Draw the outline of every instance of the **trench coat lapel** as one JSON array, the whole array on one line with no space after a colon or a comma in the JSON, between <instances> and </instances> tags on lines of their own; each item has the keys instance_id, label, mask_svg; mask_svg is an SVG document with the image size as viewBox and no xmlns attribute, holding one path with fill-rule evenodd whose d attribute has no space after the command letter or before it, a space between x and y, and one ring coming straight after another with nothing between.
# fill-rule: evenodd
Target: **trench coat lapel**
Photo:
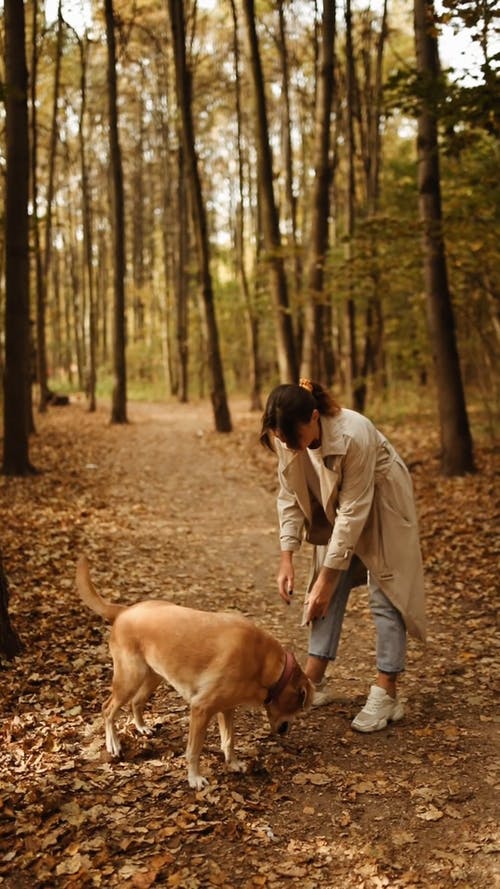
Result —
<instances>
[{"instance_id":1,"label":"trench coat lapel","mask_svg":"<svg viewBox=\"0 0 500 889\"><path fill-rule=\"evenodd\" d=\"M321 491L323 508L328 519L333 526L335 519L336 505L338 500L339 490L342 478L341 468L342 460L346 452L345 440L340 427L340 418L322 418L321 422L322 436L322 452L326 469L321 478Z\"/></svg>"},{"instance_id":2,"label":"trench coat lapel","mask_svg":"<svg viewBox=\"0 0 500 889\"><path fill-rule=\"evenodd\" d=\"M283 473L290 487L294 492L299 506L310 525L312 517L311 503L306 481L304 462L307 456L300 452L295 452L283 448L283 457L285 464L283 468Z\"/></svg>"},{"instance_id":3,"label":"trench coat lapel","mask_svg":"<svg viewBox=\"0 0 500 889\"><path fill-rule=\"evenodd\" d=\"M321 475L321 496L323 509L332 526L335 518L335 507L338 497L338 490L341 479L340 465L342 456L346 453L345 441L336 418L322 417L321 421L322 439L322 451L327 471ZM284 448L283 453L284 463L283 472L288 484L295 493L297 501L309 524L312 520L312 514L311 503L306 481L305 462L308 458L305 453L290 451Z\"/></svg>"}]
</instances>

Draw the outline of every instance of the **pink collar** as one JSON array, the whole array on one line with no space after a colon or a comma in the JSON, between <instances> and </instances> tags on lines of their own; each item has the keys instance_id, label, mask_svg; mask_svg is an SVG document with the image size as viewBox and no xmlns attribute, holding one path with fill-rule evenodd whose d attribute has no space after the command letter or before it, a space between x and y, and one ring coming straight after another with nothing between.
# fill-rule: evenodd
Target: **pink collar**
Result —
<instances>
[{"instance_id":1,"label":"pink collar","mask_svg":"<svg viewBox=\"0 0 500 889\"><path fill-rule=\"evenodd\" d=\"M285 664L280 678L269 688L267 696L263 704L268 704L277 699L288 682L294 670L296 663L294 655L286 650L285 655Z\"/></svg>"}]
</instances>

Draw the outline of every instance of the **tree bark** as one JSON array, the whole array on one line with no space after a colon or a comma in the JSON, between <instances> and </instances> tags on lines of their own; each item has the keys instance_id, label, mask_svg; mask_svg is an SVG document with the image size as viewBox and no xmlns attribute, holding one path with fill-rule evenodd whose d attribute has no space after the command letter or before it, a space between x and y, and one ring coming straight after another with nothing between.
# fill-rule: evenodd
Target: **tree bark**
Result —
<instances>
[{"instance_id":1,"label":"tree bark","mask_svg":"<svg viewBox=\"0 0 500 889\"><path fill-rule=\"evenodd\" d=\"M169 10L175 61L177 98L185 159L191 196L191 209L197 250L208 351L207 361L210 377L210 394L214 415L215 427L218 432L231 432L232 426L226 394L224 377L220 352L218 331L215 314L213 290L210 268L209 246L206 215L199 172L195 141L191 99L191 81L186 59L184 8L178 0L169 0Z\"/></svg>"},{"instance_id":2,"label":"tree bark","mask_svg":"<svg viewBox=\"0 0 500 889\"><path fill-rule=\"evenodd\" d=\"M178 156L179 160L178 167L177 200L178 219L177 234L177 242L178 256L176 280L176 295L177 317L176 333L178 357L178 398L181 403L187 403L189 396L188 376L189 364L189 325L187 268L188 264L190 228L188 218L188 204L186 188L183 146L179 143Z\"/></svg>"},{"instance_id":3,"label":"tree bark","mask_svg":"<svg viewBox=\"0 0 500 889\"><path fill-rule=\"evenodd\" d=\"M378 212L381 157L381 142L380 129L384 49L387 35L387 0L384 0L379 33L376 44L375 63L375 71L372 75L373 49L372 45L373 21L371 14L368 20L369 26L365 31L365 40L363 46L364 74L364 89L362 93L364 109L365 127L365 137L363 141L363 151L368 214L374 218ZM372 293L369 297L365 315L365 338L361 377L364 384L362 410L365 406L368 380L370 376L377 376L376 384L377 388L384 388L386 384L384 346L384 322L380 286L380 272L377 235L370 236Z\"/></svg>"},{"instance_id":4,"label":"tree bark","mask_svg":"<svg viewBox=\"0 0 500 889\"><path fill-rule=\"evenodd\" d=\"M244 171L242 141L242 105L240 71L240 56L238 36L238 21L235 2L231 0L231 5L233 21L233 49L235 74L237 133L238 185L238 198L239 204L236 214L235 251L237 270L244 302L249 354L249 382L250 410L262 410L261 390L262 386L259 353L259 318L253 302L245 262L245 216L244 193Z\"/></svg>"},{"instance_id":5,"label":"tree bark","mask_svg":"<svg viewBox=\"0 0 500 889\"><path fill-rule=\"evenodd\" d=\"M124 193L122 162L118 128L116 57L113 4L111 0L105 0L105 12L108 62L107 67L110 161L112 181L111 187L114 273L113 355L114 375L114 384L112 400L111 423L127 423L126 357L125 272L126 267L125 250Z\"/></svg>"},{"instance_id":6,"label":"tree bark","mask_svg":"<svg viewBox=\"0 0 500 889\"><path fill-rule=\"evenodd\" d=\"M283 163L285 170L285 191L288 214L288 229L290 237L293 273L290 278L293 282L291 300L293 304L293 296L299 294L301 283L301 267L297 234L297 199L294 189L294 169L292 145L292 125L290 95L290 72L284 4L284 0L278 0L279 34L278 46L281 60L281 87L283 99L282 108L282 145Z\"/></svg>"},{"instance_id":7,"label":"tree bark","mask_svg":"<svg viewBox=\"0 0 500 889\"><path fill-rule=\"evenodd\" d=\"M5 326L4 417L4 433L2 470L4 474L22 476L34 471L29 459L29 436L31 369L29 338L29 237L28 214L29 179L29 151L27 97L28 85L26 62L24 0L6 0L4 7L5 41L6 177L5 281L6 291Z\"/></svg>"},{"instance_id":8,"label":"tree bark","mask_svg":"<svg viewBox=\"0 0 500 889\"><path fill-rule=\"evenodd\" d=\"M41 270L41 277L38 283L37 290L36 340L37 344L37 373L39 388L39 403L38 408L41 413L46 412L49 394L48 385L47 349L46 340L46 311L52 253L52 225L54 194L54 184L58 135L58 107L60 87L62 50L63 22L61 4L60 0L58 4L56 50L52 107L52 116L49 148L48 171L48 178L45 214L45 229L43 259Z\"/></svg>"},{"instance_id":9,"label":"tree bark","mask_svg":"<svg viewBox=\"0 0 500 889\"><path fill-rule=\"evenodd\" d=\"M133 288L132 311L132 320L131 324L133 341L138 342L143 341L145 332L144 327L145 320L144 311L145 257L145 186L144 153L145 134L143 96L145 92L144 87L144 68L140 65L141 79L139 90L136 127L137 141L133 148L134 168L132 175L133 188L132 211L134 220L131 241L131 257Z\"/></svg>"},{"instance_id":10,"label":"tree bark","mask_svg":"<svg viewBox=\"0 0 500 889\"><path fill-rule=\"evenodd\" d=\"M414 0L414 18L417 70L426 94L420 108L417 137L419 206L423 235L423 268L429 332L436 378L442 450L441 467L443 474L450 476L462 475L475 470L472 439L469 426L456 339L454 312L448 284L447 266L442 219L437 113L432 107L430 100L432 89L437 87L440 71L433 3L428 0Z\"/></svg>"},{"instance_id":11,"label":"tree bark","mask_svg":"<svg viewBox=\"0 0 500 889\"><path fill-rule=\"evenodd\" d=\"M278 213L273 192L273 166L268 127L263 75L255 23L254 0L244 0L243 5L246 23L246 28L255 111L259 188L262 204L262 219L264 240L270 277L270 286L274 303L277 332L277 356L281 382L291 382L298 381L298 366L282 249Z\"/></svg>"},{"instance_id":12,"label":"tree bark","mask_svg":"<svg viewBox=\"0 0 500 889\"><path fill-rule=\"evenodd\" d=\"M330 209L330 182L331 178L330 149L331 115L334 86L334 53L336 0L325 0L323 7L322 37L318 67L318 80L316 97L314 160L315 175L311 204L311 225L308 256L307 285L307 297L305 313L301 376L316 380L326 380L327 372L333 361L330 326L326 324L324 285L324 272L328 241L328 228Z\"/></svg>"},{"instance_id":13,"label":"tree bark","mask_svg":"<svg viewBox=\"0 0 500 889\"><path fill-rule=\"evenodd\" d=\"M76 35L80 52L81 69L80 76L80 111L78 131L81 177L83 236L84 266L87 284L89 323L87 365L88 369L86 383L89 412L94 412L96 408L96 384L97 380L96 363L97 315L92 257L93 253L92 213L87 155L87 148L84 128L87 103L87 76L89 40L86 33L82 39Z\"/></svg>"},{"instance_id":14,"label":"tree bark","mask_svg":"<svg viewBox=\"0 0 500 889\"><path fill-rule=\"evenodd\" d=\"M349 294L347 299L346 312L347 336L347 380L352 402L354 408L361 411L364 405L364 384L359 375L359 364L357 334L357 308L351 280L351 265L353 261L356 205L355 180L355 154L354 121L355 86L354 55L352 35L352 23L351 4L350 0L346 0L345 12L346 32L346 102L347 106L346 139L348 171L346 185L346 239L345 252L347 268Z\"/></svg>"},{"instance_id":15,"label":"tree bark","mask_svg":"<svg viewBox=\"0 0 500 889\"><path fill-rule=\"evenodd\" d=\"M37 3L32 3L31 66L29 80L30 97L29 120L31 143L30 159L32 212L31 224L33 257L35 270L35 293L37 303L43 286L42 253L40 239L40 224L38 216L38 106L37 90L38 86L38 36L39 32L38 25L39 8ZM35 343L36 335L36 327L32 333L30 330L30 347L33 351L33 357L32 379L29 388L29 429L31 433L35 432L35 428L33 416L33 389L31 383L38 379L38 364L37 351Z\"/></svg>"}]
</instances>

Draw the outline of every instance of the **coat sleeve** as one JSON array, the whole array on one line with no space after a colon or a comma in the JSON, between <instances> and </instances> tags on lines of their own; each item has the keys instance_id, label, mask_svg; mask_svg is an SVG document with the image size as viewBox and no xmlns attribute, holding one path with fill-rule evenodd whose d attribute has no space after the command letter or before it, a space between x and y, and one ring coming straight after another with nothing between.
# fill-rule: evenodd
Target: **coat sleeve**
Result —
<instances>
[{"instance_id":1,"label":"coat sleeve","mask_svg":"<svg viewBox=\"0 0 500 889\"><path fill-rule=\"evenodd\" d=\"M278 470L279 485L280 485L277 502L278 514L280 530L280 547L282 551L296 551L300 548L302 540L305 518L294 493L287 484L281 469Z\"/></svg>"},{"instance_id":2,"label":"coat sleeve","mask_svg":"<svg viewBox=\"0 0 500 889\"><path fill-rule=\"evenodd\" d=\"M374 496L377 446L376 429L369 424L358 426L352 435L346 435L347 445L342 467L342 482L339 492L333 531L328 545L324 563L325 567L343 570L348 568L360 536L368 520Z\"/></svg>"}]
</instances>

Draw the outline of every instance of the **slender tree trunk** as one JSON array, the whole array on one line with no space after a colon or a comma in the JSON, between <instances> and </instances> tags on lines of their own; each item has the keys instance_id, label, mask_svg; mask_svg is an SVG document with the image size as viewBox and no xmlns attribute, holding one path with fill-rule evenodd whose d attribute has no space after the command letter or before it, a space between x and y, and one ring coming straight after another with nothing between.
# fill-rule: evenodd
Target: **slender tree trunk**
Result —
<instances>
[{"instance_id":1,"label":"slender tree trunk","mask_svg":"<svg viewBox=\"0 0 500 889\"><path fill-rule=\"evenodd\" d=\"M282 249L278 214L273 191L273 166L268 127L262 67L255 23L254 0L244 0L243 6L245 15L254 103L257 140L259 191L262 203L262 219L264 240L270 276L270 285L274 304L277 329L277 352L279 372L282 382L298 381L298 366Z\"/></svg>"},{"instance_id":2,"label":"slender tree trunk","mask_svg":"<svg viewBox=\"0 0 500 889\"><path fill-rule=\"evenodd\" d=\"M48 385L47 351L46 340L46 313L52 251L52 226L55 172L58 135L58 107L60 88L62 49L63 23L61 4L59 0L58 7L56 51L52 108L52 117L49 150L49 163L45 218L45 226L44 247L41 282L41 287L37 288L37 349L39 396L39 409L42 413L46 411L49 396Z\"/></svg>"},{"instance_id":3,"label":"slender tree trunk","mask_svg":"<svg viewBox=\"0 0 500 889\"><path fill-rule=\"evenodd\" d=\"M65 282L66 292L70 294L73 323L73 331L74 353L76 357L78 384L80 390L86 389L85 378L85 343L84 339L85 313L84 296L80 264L79 248L76 231L77 227L72 191L66 190L66 218L64 227L61 231L61 236L63 243L65 262ZM64 172L67 182L71 180L71 160L69 148L66 142L63 158L65 163Z\"/></svg>"},{"instance_id":4,"label":"slender tree trunk","mask_svg":"<svg viewBox=\"0 0 500 889\"><path fill-rule=\"evenodd\" d=\"M291 278L293 282L292 292L296 295L300 292L301 274L297 233L297 200L294 190L294 172L292 142L292 126L290 96L290 79L286 24L284 8L284 0L278 0L279 32L279 39L278 44L281 60L281 87L283 99L282 110L282 150L285 173L285 190L288 213L288 226L292 256L293 272Z\"/></svg>"},{"instance_id":5,"label":"slender tree trunk","mask_svg":"<svg viewBox=\"0 0 500 889\"><path fill-rule=\"evenodd\" d=\"M367 186L368 196L369 212L374 213L378 210L381 157L381 137L380 126L383 85L383 63L385 44L387 37L387 0L384 0L379 35L376 48L375 79L373 90L373 100L370 104L368 135L370 158L369 168L367 176L368 180Z\"/></svg>"},{"instance_id":6,"label":"slender tree trunk","mask_svg":"<svg viewBox=\"0 0 500 889\"><path fill-rule=\"evenodd\" d=\"M323 7L322 36L318 69L316 96L314 159L315 177L312 194L311 209L311 228L308 254L307 289L301 375L315 380L326 379L327 366L330 362L327 356L332 355L331 342L331 327L326 325L327 315L325 309L324 272L328 242L328 227L330 208L330 185L331 177L330 150L331 114L334 83L334 50L336 1L325 0Z\"/></svg>"},{"instance_id":7,"label":"slender tree trunk","mask_svg":"<svg viewBox=\"0 0 500 889\"><path fill-rule=\"evenodd\" d=\"M351 265L353 261L356 201L355 186L355 161L354 116L355 89L354 76L354 54L352 36L352 17L350 0L346 0L345 12L346 30L346 133L348 172L346 186L346 241L345 252L347 264L348 286L349 292L346 309L348 358L347 365L347 381L354 409L362 410L364 398L362 382L359 378L359 366L357 336L357 309L351 281Z\"/></svg>"},{"instance_id":8,"label":"slender tree trunk","mask_svg":"<svg viewBox=\"0 0 500 889\"><path fill-rule=\"evenodd\" d=\"M381 143L380 126L382 94L383 57L387 31L387 0L384 0L379 34L376 45L375 64L375 72L372 76L371 67L373 54L371 38L367 40L364 47L365 77L364 101L366 124L366 139L364 149L364 161L368 214L373 217L378 213L381 154ZM369 297L365 320L365 340L361 376L365 384L361 410L365 409L367 382L370 375L377 375L378 388L385 386L384 325L380 287L380 272L377 235L372 234L370 238L372 277L372 293ZM370 36L373 32L373 24L370 17Z\"/></svg>"},{"instance_id":9,"label":"slender tree trunk","mask_svg":"<svg viewBox=\"0 0 500 889\"><path fill-rule=\"evenodd\" d=\"M80 53L81 66L80 79L80 112L78 129L81 177L84 266L87 284L89 321L87 366L88 370L86 383L89 412L94 412L96 408L96 383L97 379L96 362L97 317L92 257L93 251L92 222L92 214L85 132L85 119L87 104L87 69L89 41L86 34L82 39L77 36Z\"/></svg>"},{"instance_id":10,"label":"slender tree trunk","mask_svg":"<svg viewBox=\"0 0 500 889\"><path fill-rule=\"evenodd\" d=\"M31 145L30 159L31 167L31 181L32 215L31 224L35 271L35 292L36 304L38 304L43 287L42 255L40 237L40 225L38 214L38 122L37 114L38 104L37 94L38 76L38 22L39 4L35 2L32 6L32 41L31 68L29 80L30 88L30 123ZM30 349L33 345L34 360L29 388L29 432L35 432L33 413L33 388L32 383L38 380L38 362L36 344L36 328L30 332Z\"/></svg>"},{"instance_id":11,"label":"slender tree trunk","mask_svg":"<svg viewBox=\"0 0 500 889\"><path fill-rule=\"evenodd\" d=\"M180 134L178 138L179 146L175 152L171 143L171 131L169 123L169 113L171 105L169 90L170 80L167 61L161 56L158 78L161 88L158 104L158 111L160 142L160 190L164 223L161 228L163 280L163 296L160 302L160 311L162 358L166 386L170 395L177 395L181 401L188 398L187 360L186 356L185 399L181 397L179 391L182 361L179 350L174 349L173 345L178 335L178 329L174 329L174 324L178 325L177 303L178 299L177 285L180 265L185 276L185 259L180 255L181 229L185 229L185 212L180 209L180 166L182 153ZM177 174L174 173L174 164L171 160L178 157ZM183 177L183 191L186 185ZM183 237L187 237L184 230Z\"/></svg>"},{"instance_id":12,"label":"slender tree trunk","mask_svg":"<svg viewBox=\"0 0 500 889\"><path fill-rule=\"evenodd\" d=\"M182 144L179 144L178 155L179 159L178 170L177 204L178 212L177 240L178 252L176 283L177 325L176 331L178 351L178 398L181 403L187 403L189 395L188 379L189 357L188 305L188 287L187 276L189 229L184 159Z\"/></svg>"},{"instance_id":13,"label":"slender tree trunk","mask_svg":"<svg viewBox=\"0 0 500 889\"><path fill-rule=\"evenodd\" d=\"M244 192L244 171L242 141L242 110L240 68L240 56L238 36L238 22L235 1L231 0L231 4L233 20L233 50L235 70L238 174L238 198L239 204L236 214L236 225L235 250L237 269L244 303L249 353L249 382L250 410L262 410L261 391L261 377L259 355L259 320L252 299L245 262L245 215Z\"/></svg>"},{"instance_id":14,"label":"slender tree trunk","mask_svg":"<svg viewBox=\"0 0 500 889\"><path fill-rule=\"evenodd\" d=\"M55 369L59 370L67 366L63 356L63 344L64 340L63 331L62 290L60 284L60 266L58 253L56 253L51 265L52 319L51 325L53 338L52 345L51 365Z\"/></svg>"},{"instance_id":15,"label":"slender tree trunk","mask_svg":"<svg viewBox=\"0 0 500 889\"><path fill-rule=\"evenodd\" d=\"M420 216L423 230L424 276L429 330L436 376L442 447L441 464L442 472L448 476L462 475L475 470L472 441L467 413L456 339L454 312L448 284L446 254L443 234L437 116L429 101L432 88L437 84L440 72L433 3L428 0L414 0L414 16L417 68L422 83L427 89L428 99L422 102L418 119L417 149L418 155L418 183Z\"/></svg>"},{"instance_id":16,"label":"slender tree trunk","mask_svg":"<svg viewBox=\"0 0 500 889\"><path fill-rule=\"evenodd\" d=\"M131 240L133 292L132 309L132 320L133 342L144 341L144 292L145 270L144 256L145 244L145 228L144 143L145 139L144 110L142 98L144 94L144 70L141 65L141 73L140 94L138 98L137 122L136 126L137 140L133 153L134 161L132 211L134 220Z\"/></svg>"},{"instance_id":17,"label":"slender tree trunk","mask_svg":"<svg viewBox=\"0 0 500 889\"><path fill-rule=\"evenodd\" d=\"M112 209L114 277L113 356L115 378L112 399L111 423L127 423L126 354L125 272L126 268L125 249L124 195L122 161L118 129L116 58L113 4L111 0L105 0L105 11L108 57L107 75L109 118L109 136L110 150Z\"/></svg>"},{"instance_id":18,"label":"slender tree trunk","mask_svg":"<svg viewBox=\"0 0 500 889\"><path fill-rule=\"evenodd\" d=\"M5 275L6 298L5 317L4 425L3 457L2 470L5 475L24 476L34 471L29 458L30 355L29 338L29 240L28 217L29 177L29 152L27 99L28 83L26 63L24 0L4 0L5 51L5 136L6 140Z\"/></svg>"},{"instance_id":19,"label":"slender tree trunk","mask_svg":"<svg viewBox=\"0 0 500 889\"><path fill-rule=\"evenodd\" d=\"M96 296L97 314L100 318L102 323L102 329L100 338L98 339L99 355L99 361L104 364L110 362L109 329L109 319L110 315L109 306L109 295L110 287L109 283L110 275L110 261L109 257L110 251L106 234L101 228L97 234L97 263ZM104 216L105 211L100 201L100 205L97 209L97 216Z\"/></svg>"},{"instance_id":20,"label":"slender tree trunk","mask_svg":"<svg viewBox=\"0 0 500 889\"><path fill-rule=\"evenodd\" d=\"M230 432L232 427L225 387L215 312L213 290L210 268L209 245L205 204L204 206L195 142L191 100L191 82L186 57L184 11L183 4L178 0L169 0L169 9L175 60L177 99L181 122L182 138L191 196L191 209L198 256L208 351L208 365L210 376L211 398L217 432Z\"/></svg>"}]
</instances>

